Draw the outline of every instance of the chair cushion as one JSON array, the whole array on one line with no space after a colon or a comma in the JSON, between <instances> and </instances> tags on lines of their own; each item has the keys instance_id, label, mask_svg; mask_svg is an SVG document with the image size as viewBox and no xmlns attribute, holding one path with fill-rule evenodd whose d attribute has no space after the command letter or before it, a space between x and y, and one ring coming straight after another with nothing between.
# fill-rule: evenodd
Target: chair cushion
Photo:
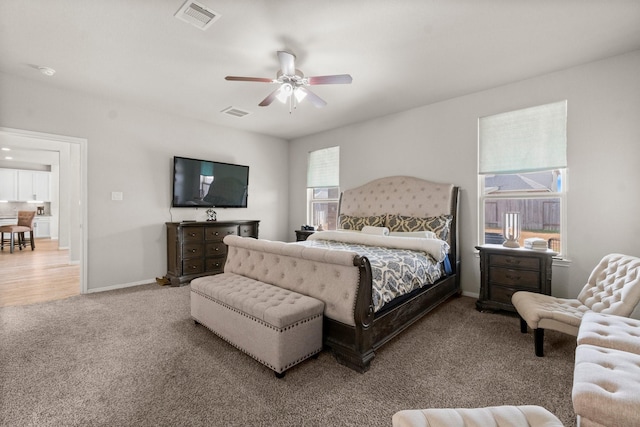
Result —
<instances>
[{"instance_id":1,"label":"chair cushion","mask_svg":"<svg viewBox=\"0 0 640 427\"><path fill-rule=\"evenodd\" d=\"M32 228L28 227L21 226L15 225L7 225L3 226L0 226L0 232L7 233L26 232L30 232Z\"/></svg>"},{"instance_id":2,"label":"chair cushion","mask_svg":"<svg viewBox=\"0 0 640 427\"><path fill-rule=\"evenodd\" d=\"M640 355L640 320L614 315L610 315L592 312L588 312L583 317L577 338L577 345L588 344L613 349L635 353Z\"/></svg>"},{"instance_id":3,"label":"chair cushion","mask_svg":"<svg viewBox=\"0 0 640 427\"><path fill-rule=\"evenodd\" d=\"M437 408L418 410L406 410L400 411L393 415L392 421L394 427L487 427L562 427L563 425L557 417L543 407L528 405L526 406L503 406L480 408L468 408L444 409Z\"/></svg>"},{"instance_id":4,"label":"chair cushion","mask_svg":"<svg viewBox=\"0 0 640 427\"><path fill-rule=\"evenodd\" d=\"M512 298L512 302L518 313L526 322L529 327L533 329L537 329L541 321L547 319L556 321L571 326L567 332L575 335L580 324L583 314L590 309L576 299L564 299L537 293L524 291L520 291L513 294Z\"/></svg>"},{"instance_id":5,"label":"chair cushion","mask_svg":"<svg viewBox=\"0 0 640 427\"><path fill-rule=\"evenodd\" d=\"M573 388L572 395L574 410L583 425L601 425L621 427L628 426L638 426L638 417L640 405L640 355L633 353L584 344L578 346L576 350Z\"/></svg>"}]
</instances>

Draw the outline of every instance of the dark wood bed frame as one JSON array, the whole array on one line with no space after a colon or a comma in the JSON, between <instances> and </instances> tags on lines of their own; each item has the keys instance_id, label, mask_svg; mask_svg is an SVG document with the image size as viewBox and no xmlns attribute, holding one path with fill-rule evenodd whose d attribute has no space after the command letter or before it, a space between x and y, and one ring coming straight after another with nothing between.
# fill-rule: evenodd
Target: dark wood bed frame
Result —
<instances>
[{"instance_id":1,"label":"dark wood bed frame","mask_svg":"<svg viewBox=\"0 0 640 427\"><path fill-rule=\"evenodd\" d=\"M423 182L427 185L439 186L450 192L449 207L439 207L443 212L453 215L448 241L450 246L449 258L452 273L442 278L432 285L416 290L397 303L374 314L372 295L372 275L369 260L365 257L357 257L355 263L360 271L359 289L355 309L355 327L324 317L324 344L331 349L338 362L360 372L366 372L369 368L376 351L382 346L450 297L461 293L459 276L460 262L458 251L458 209L459 187L434 183L410 177L391 177L376 180L355 189L359 191L364 188L379 188L380 184L395 188L386 194L384 205L388 205L394 194L400 193L405 199L407 192L398 187L400 182L410 181L412 185ZM351 211L363 215L378 215L383 207L368 205ZM393 212L386 212L410 216L432 216L428 212L418 215L415 210L400 208ZM339 213L343 208L343 193L340 200Z\"/></svg>"}]
</instances>

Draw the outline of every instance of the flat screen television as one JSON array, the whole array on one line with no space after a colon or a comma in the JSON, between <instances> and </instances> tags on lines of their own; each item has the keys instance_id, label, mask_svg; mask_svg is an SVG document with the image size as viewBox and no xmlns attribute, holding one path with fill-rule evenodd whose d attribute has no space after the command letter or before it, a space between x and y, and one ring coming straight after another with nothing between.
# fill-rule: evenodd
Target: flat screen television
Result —
<instances>
[{"instance_id":1,"label":"flat screen television","mask_svg":"<svg viewBox=\"0 0 640 427\"><path fill-rule=\"evenodd\" d=\"M204 207L227 208L247 208L249 166L194 159L175 156L173 170L173 190L172 207Z\"/></svg>"}]
</instances>

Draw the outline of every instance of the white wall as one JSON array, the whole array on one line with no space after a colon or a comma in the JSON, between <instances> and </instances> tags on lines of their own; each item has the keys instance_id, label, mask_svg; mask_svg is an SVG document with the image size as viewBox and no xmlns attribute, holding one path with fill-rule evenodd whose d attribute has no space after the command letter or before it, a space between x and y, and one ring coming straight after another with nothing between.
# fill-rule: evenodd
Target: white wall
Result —
<instances>
[{"instance_id":1,"label":"white wall","mask_svg":"<svg viewBox=\"0 0 640 427\"><path fill-rule=\"evenodd\" d=\"M269 239L284 239L287 233L288 215L288 144L284 140L212 125L203 122L143 109L116 101L60 89L36 80L28 80L0 73L0 127L19 129L86 138L88 155L87 181L88 189L88 290L95 290L145 282L166 274L166 235L165 222L186 219L204 220L206 216L204 209L170 209L172 156L177 155L250 165L249 209L217 209L219 220L260 219L260 236ZM111 201L111 191L124 192L124 201Z\"/></svg>"},{"instance_id":2,"label":"white wall","mask_svg":"<svg viewBox=\"0 0 640 427\"><path fill-rule=\"evenodd\" d=\"M307 153L318 148L341 145L340 174L342 189L358 186L372 179L390 175L410 175L441 182L449 182L461 186L460 236L462 265L462 287L466 294L478 294L480 281L478 262L474 247L478 237L477 170L477 119L482 116L568 99L568 192L567 196L568 236L567 255L571 263L553 268L552 294L562 297L575 297L595 265L606 253L619 252L640 256L640 197L637 192L640 178L640 50L632 53L415 109L398 114L297 139L290 143L290 199L289 240L293 240L293 230L305 221L305 179Z\"/></svg>"}]
</instances>

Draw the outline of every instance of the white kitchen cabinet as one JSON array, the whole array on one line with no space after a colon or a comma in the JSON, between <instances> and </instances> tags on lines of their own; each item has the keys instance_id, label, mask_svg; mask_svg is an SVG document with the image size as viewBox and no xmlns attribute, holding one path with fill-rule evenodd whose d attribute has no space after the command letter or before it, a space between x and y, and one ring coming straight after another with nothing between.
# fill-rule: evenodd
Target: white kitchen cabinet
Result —
<instances>
[{"instance_id":1,"label":"white kitchen cabinet","mask_svg":"<svg viewBox=\"0 0 640 427\"><path fill-rule=\"evenodd\" d=\"M50 201L50 172L39 171L18 170L18 201L31 201L35 200L40 201Z\"/></svg>"},{"instance_id":2,"label":"white kitchen cabinet","mask_svg":"<svg viewBox=\"0 0 640 427\"><path fill-rule=\"evenodd\" d=\"M34 223L34 238L47 238L51 237L51 219L48 217L36 217Z\"/></svg>"},{"instance_id":3,"label":"white kitchen cabinet","mask_svg":"<svg viewBox=\"0 0 640 427\"><path fill-rule=\"evenodd\" d=\"M18 171L13 169L0 169L0 200L9 201L14 201L17 199Z\"/></svg>"}]
</instances>

